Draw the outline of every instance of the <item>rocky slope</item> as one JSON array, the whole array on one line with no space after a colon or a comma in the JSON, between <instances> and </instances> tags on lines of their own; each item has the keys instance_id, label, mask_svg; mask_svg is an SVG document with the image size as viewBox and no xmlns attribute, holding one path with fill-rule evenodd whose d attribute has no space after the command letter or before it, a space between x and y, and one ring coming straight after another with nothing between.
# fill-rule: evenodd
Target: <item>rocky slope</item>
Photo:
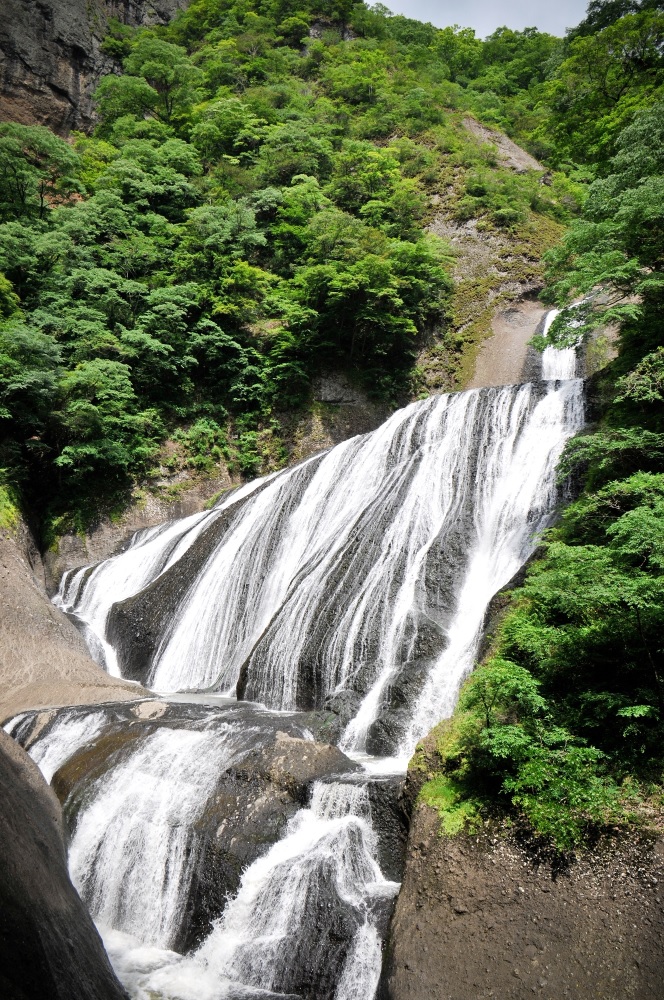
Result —
<instances>
[{"instance_id":1,"label":"rocky slope","mask_svg":"<svg viewBox=\"0 0 664 1000\"><path fill-rule=\"evenodd\" d=\"M126 1000L126 995L112 971L99 937L90 917L69 880L63 839L59 804L30 758L0 730L0 864L2 872L0 883L0 995L7 1000Z\"/></svg>"},{"instance_id":2,"label":"rocky slope","mask_svg":"<svg viewBox=\"0 0 664 1000\"><path fill-rule=\"evenodd\" d=\"M557 1000L567 997L577 1000L660 1000L664 978L664 956L661 945L664 928L664 841L631 839L595 850L561 869L506 832L478 836L440 837L437 812L418 803L410 830L405 876L390 931L381 1000L476 1000L487 997L521 1000L535 996Z\"/></svg>"},{"instance_id":3,"label":"rocky slope","mask_svg":"<svg viewBox=\"0 0 664 1000\"><path fill-rule=\"evenodd\" d=\"M186 0L4 0L0 22L0 118L25 124L44 124L63 135L72 129L87 129L93 122L92 95L102 75L113 70L115 64L100 49L109 16L131 25L144 25L167 22L178 9L186 5Z\"/></svg>"},{"instance_id":4,"label":"rocky slope","mask_svg":"<svg viewBox=\"0 0 664 1000\"><path fill-rule=\"evenodd\" d=\"M386 956L377 1000L483 1000L490 997L523 1000L536 996L553 1000L660 1000L664 978L664 838L653 831L597 843L593 849L563 856L543 847L506 822L492 820L477 834L443 835L437 811L419 798L420 788L433 775L435 738L431 735L421 742L409 769L400 804L410 819L403 880L386 943ZM495 600L488 619L489 634L499 622L506 595L503 591Z\"/></svg>"}]
</instances>

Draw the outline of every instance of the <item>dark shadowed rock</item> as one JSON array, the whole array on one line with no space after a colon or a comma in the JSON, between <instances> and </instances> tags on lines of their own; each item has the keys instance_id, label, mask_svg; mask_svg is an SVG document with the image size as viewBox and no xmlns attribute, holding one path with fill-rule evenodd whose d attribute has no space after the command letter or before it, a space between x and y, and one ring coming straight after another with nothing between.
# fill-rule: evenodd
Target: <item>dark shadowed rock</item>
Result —
<instances>
[{"instance_id":1,"label":"dark shadowed rock","mask_svg":"<svg viewBox=\"0 0 664 1000\"><path fill-rule=\"evenodd\" d=\"M404 867L409 818L403 793L404 780L401 774L375 778L368 786L372 821L372 825L377 837L377 857L382 872L386 878L395 881L401 881Z\"/></svg>"},{"instance_id":2,"label":"dark shadowed rock","mask_svg":"<svg viewBox=\"0 0 664 1000\"><path fill-rule=\"evenodd\" d=\"M62 836L60 812L57 800L43 780L38 769L14 741L0 731L0 871L0 996L5 1000L126 1000L126 994L115 977L96 929L69 879Z\"/></svg>"},{"instance_id":3,"label":"dark shadowed rock","mask_svg":"<svg viewBox=\"0 0 664 1000\"><path fill-rule=\"evenodd\" d=\"M313 782L327 776L352 773L360 769L336 748L292 737L283 732L276 732L271 741L255 747L237 764L233 765L221 776L215 793L195 827L199 846L198 863L190 891L178 947L187 950L200 942L209 933L212 922L220 916L228 899L237 893L243 871L283 836L288 822L299 809L307 805Z\"/></svg>"}]
</instances>

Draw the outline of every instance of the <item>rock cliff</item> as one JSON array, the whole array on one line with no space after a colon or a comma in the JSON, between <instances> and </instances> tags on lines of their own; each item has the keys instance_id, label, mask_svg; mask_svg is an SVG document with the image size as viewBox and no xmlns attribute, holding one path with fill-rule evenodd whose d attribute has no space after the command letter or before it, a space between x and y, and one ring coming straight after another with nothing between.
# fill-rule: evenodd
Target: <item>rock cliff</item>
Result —
<instances>
[{"instance_id":1,"label":"rock cliff","mask_svg":"<svg viewBox=\"0 0 664 1000\"><path fill-rule=\"evenodd\" d=\"M2 611L0 618L0 723L26 709L53 705L91 703L140 697L143 689L110 676L92 661L81 636L71 621L48 600L43 584L43 571L40 557L25 525L20 524L15 532L0 532L0 604Z\"/></svg>"},{"instance_id":2,"label":"rock cliff","mask_svg":"<svg viewBox=\"0 0 664 1000\"><path fill-rule=\"evenodd\" d=\"M0 887L0 995L6 1000L126 1000L126 994L115 977L91 919L68 878L59 804L30 758L0 730L0 865L2 872Z\"/></svg>"},{"instance_id":3,"label":"rock cliff","mask_svg":"<svg viewBox=\"0 0 664 1000\"><path fill-rule=\"evenodd\" d=\"M112 71L115 63L100 48L109 16L131 25L147 25L167 22L178 9L186 6L186 0L4 0L0 22L0 119L29 124L43 124L62 134L74 129L86 129L93 123L92 95L102 75Z\"/></svg>"},{"instance_id":4,"label":"rock cliff","mask_svg":"<svg viewBox=\"0 0 664 1000\"><path fill-rule=\"evenodd\" d=\"M535 996L552 1000L625 1000L659 1000L663 994L664 964L661 942L664 929L664 843L661 838L632 837L601 846L563 865L539 854L511 832L497 829L477 836L440 837L437 812L418 802L411 822L404 879L390 930L380 1000L475 1000L488 997L521 1000Z\"/></svg>"}]
</instances>

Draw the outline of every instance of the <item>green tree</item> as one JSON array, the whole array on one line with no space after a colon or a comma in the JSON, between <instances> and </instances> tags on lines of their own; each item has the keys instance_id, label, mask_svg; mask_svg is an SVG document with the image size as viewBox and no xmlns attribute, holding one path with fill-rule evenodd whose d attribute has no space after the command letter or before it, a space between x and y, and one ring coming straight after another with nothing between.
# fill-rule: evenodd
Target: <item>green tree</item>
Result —
<instances>
[{"instance_id":1,"label":"green tree","mask_svg":"<svg viewBox=\"0 0 664 1000\"><path fill-rule=\"evenodd\" d=\"M68 200L75 193L84 190L79 178L80 164L79 157L69 144L42 126L27 126L11 123L1 123L0 128L0 220L36 215L42 220L49 208Z\"/></svg>"},{"instance_id":2,"label":"green tree","mask_svg":"<svg viewBox=\"0 0 664 1000\"><path fill-rule=\"evenodd\" d=\"M661 95L661 87L664 82L664 60L662 54L662 44L664 36L664 14L657 11L644 11L634 14L629 14L595 34L581 36L572 40L569 56L560 66L547 86L545 98L552 111L542 129L553 133L556 144L563 157L571 157L578 162L602 163L614 152L617 136L631 120L635 112Z\"/></svg>"},{"instance_id":3,"label":"green tree","mask_svg":"<svg viewBox=\"0 0 664 1000\"><path fill-rule=\"evenodd\" d=\"M664 286L662 274L664 255L664 182L661 175L664 162L664 104L660 103L640 112L617 141L618 151L611 161L608 177L593 182L585 207L583 220L574 223L559 248L548 254L548 273L552 296L562 304L579 297L588 297L585 309L565 314L552 331L552 335L560 334L559 342L565 342L566 321L570 318L583 319L583 324L568 334L568 338L603 324L639 321L642 334L660 314ZM602 296L595 295L601 288Z\"/></svg>"},{"instance_id":4,"label":"green tree","mask_svg":"<svg viewBox=\"0 0 664 1000\"><path fill-rule=\"evenodd\" d=\"M169 122L188 112L196 99L196 88L201 79L201 72L191 61L185 49L150 34L142 34L138 39L124 65L127 73L131 76L145 80L159 98L153 109L164 121Z\"/></svg>"}]
</instances>

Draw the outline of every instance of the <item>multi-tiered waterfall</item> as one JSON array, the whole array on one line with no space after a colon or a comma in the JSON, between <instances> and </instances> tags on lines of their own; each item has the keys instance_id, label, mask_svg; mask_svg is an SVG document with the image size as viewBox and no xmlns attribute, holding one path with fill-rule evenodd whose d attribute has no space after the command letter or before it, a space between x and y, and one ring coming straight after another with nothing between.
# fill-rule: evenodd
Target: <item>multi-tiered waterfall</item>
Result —
<instances>
[{"instance_id":1,"label":"multi-tiered waterfall","mask_svg":"<svg viewBox=\"0 0 664 1000\"><path fill-rule=\"evenodd\" d=\"M104 562L65 575L56 602L82 625L94 656L107 670L142 682L168 700L177 692L208 692L205 712L178 726L165 723L127 744L73 797L70 857L71 875L103 931L115 966L135 997L204 998L269 995L371 1000L380 972L381 905L398 887L381 873L370 800L372 775L403 770L419 738L452 710L460 684L474 663L488 604L530 557L554 514L560 494L555 472L564 443L583 423L582 384L575 376L575 351L545 351L541 382L432 397L395 413L380 429L229 494L211 511L138 534L125 551ZM337 744L364 768L313 783L309 801L291 816L278 839L244 870L239 887L203 941L185 956L174 951L200 845L194 834L223 774L250 752L267 711L325 711L336 723ZM13 728L50 778L70 756L119 724L106 709L65 711L38 732L33 713L14 721ZM222 700L235 697L261 705L254 727L240 720ZM334 948L335 987L315 985ZM313 979L292 972L308 961Z\"/></svg>"}]
</instances>

